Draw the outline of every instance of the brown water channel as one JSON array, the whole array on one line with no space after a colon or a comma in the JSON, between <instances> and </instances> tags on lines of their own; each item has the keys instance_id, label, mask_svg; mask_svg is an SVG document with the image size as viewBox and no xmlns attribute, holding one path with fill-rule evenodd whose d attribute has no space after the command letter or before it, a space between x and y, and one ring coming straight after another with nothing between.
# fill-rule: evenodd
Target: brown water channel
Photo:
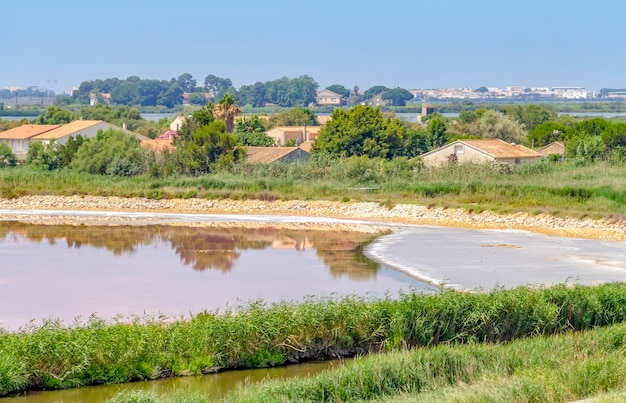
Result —
<instances>
[{"instance_id":1,"label":"brown water channel","mask_svg":"<svg viewBox=\"0 0 626 403\"><path fill-rule=\"evenodd\" d=\"M106 319L150 315L180 317L206 310L212 311L261 299L266 301L301 300L306 296L337 297L352 294L379 297L426 286L406 275L369 260L362 255L362 249L373 235L340 231L288 230L269 227L261 229L196 227L155 225L151 226L55 226L0 222L0 294L2 298L0 309L0 326L12 331L30 322L40 324L44 319L57 318L64 322L83 321L93 314Z\"/></svg>"},{"instance_id":2,"label":"brown water channel","mask_svg":"<svg viewBox=\"0 0 626 403\"><path fill-rule=\"evenodd\" d=\"M39 392L30 392L26 395L4 398L0 398L0 402L5 403L72 403L76 402L97 403L105 402L121 392L136 390L150 391L158 395L171 395L178 390L189 390L201 394L211 400L221 400L227 392L267 379L283 379L312 376L324 370L329 370L342 364L342 361L326 361L267 369L243 370L233 371L201 376L170 378L153 381L139 382L123 384L85 387L77 389Z\"/></svg>"}]
</instances>

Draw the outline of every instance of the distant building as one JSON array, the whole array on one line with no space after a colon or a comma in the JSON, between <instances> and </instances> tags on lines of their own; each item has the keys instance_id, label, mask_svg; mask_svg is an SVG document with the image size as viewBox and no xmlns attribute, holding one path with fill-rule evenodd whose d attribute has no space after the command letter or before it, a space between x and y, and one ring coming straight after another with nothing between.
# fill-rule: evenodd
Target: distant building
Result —
<instances>
[{"instance_id":1,"label":"distant building","mask_svg":"<svg viewBox=\"0 0 626 403\"><path fill-rule=\"evenodd\" d=\"M508 143L500 139L473 139L471 140L458 140L431 151L420 156L425 165L433 167L439 166L452 161L462 163L475 163L480 164L493 162L514 165L541 160L544 156L540 153L518 144Z\"/></svg>"},{"instance_id":2,"label":"distant building","mask_svg":"<svg viewBox=\"0 0 626 403\"><path fill-rule=\"evenodd\" d=\"M546 158L551 157L549 156L556 155L560 158L564 158L565 154L565 146L563 142L557 141L549 144L537 150L540 153Z\"/></svg>"},{"instance_id":3,"label":"distant building","mask_svg":"<svg viewBox=\"0 0 626 403\"><path fill-rule=\"evenodd\" d=\"M552 87L551 91L554 96L558 98L571 99L584 99L588 97L588 93L584 87Z\"/></svg>"},{"instance_id":4,"label":"distant building","mask_svg":"<svg viewBox=\"0 0 626 403\"><path fill-rule=\"evenodd\" d=\"M20 160L25 159L27 154L31 139L37 136L58 128L61 126L59 125L23 125L5 131L0 133L0 141L8 145L11 149L13 154Z\"/></svg>"},{"instance_id":5,"label":"distant building","mask_svg":"<svg viewBox=\"0 0 626 403\"><path fill-rule=\"evenodd\" d=\"M334 106L338 106L342 104L342 99L341 95L327 89L317 92L315 99L317 104L321 106L328 105Z\"/></svg>"},{"instance_id":6,"label":"distant building","mask_svg":"<svg viewBox=\"0 0 626 403\"><path fill-rule=\"evenodd\" d=\"M310 157L310 153L299 147L257 147L249 146L247 149L247 155L246 162L251 164L260 163L285 162L293 162L306 160Z\"/></svg>"},{"instance_id":7,"label":"distant building","mask_svg":"<svg viewBox=\"0 0 626 403\"><path fill-rule=\"evenodd\" d=\"M320 126L281 126L270 129L265 133L274 140L277 146L283 146L289 141L293 140L298 144L309 141L314 141L317 137L321 128Z\"/></svg>"}]
</instances>

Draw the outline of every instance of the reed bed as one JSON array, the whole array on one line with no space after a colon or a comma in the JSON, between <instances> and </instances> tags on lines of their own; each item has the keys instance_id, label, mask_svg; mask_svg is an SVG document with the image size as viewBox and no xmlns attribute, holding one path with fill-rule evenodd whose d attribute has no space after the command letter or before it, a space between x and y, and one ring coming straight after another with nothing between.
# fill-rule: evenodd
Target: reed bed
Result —
<instances>
[{"instance_id":1,"label":"reed bed","mask_svg":"<svg viewBox=\"0 0 626 403\"><path fill-rule=\"evenodd\" d=\"M523 287L512 290L498 290L488 293L466 293L450 291L429 295L411 293L379 300L354 297L339 299L307 299L302 302L285 302L269 304L257 301L215 312L205 312L188 319L170 322L157 318L136 318L130 323L108 322L94 316L86 322L67 325L50 319L42 325L31 324L15 332L0 332L0 395L24 390L70 388L84 385L126 382L164 377L207 373L225 369L266 367L312 360L343 357L447 343L505 342L525 337L556 334L572 330L580 330L622 322L626 317L626 284L615 283L597 286L561 285L550 288Z\"/></svg>"},{"instance_id":2,"label":"reed bed","mask_svg":"<svg viewBox=\"0 0 626 403\"><path fill-rule=\"evenodd\" d=\"M619 324L614 326L550 337L545 336L525 339L499 345L470 343L459 347L449 344L357 358L343 366L311 377L284 381L267 381L230 393L224 402L322 402L380 401L385 403L416 402L566 402L599 395L622 396L618 392L626 389L626 324Z\"/></svg>"},{"instance_id":3,"label":"reed bed","mask_svg":"<svg viewBox=\"0 0 626 403\"><path fill-rule=\"evenodd\" d=\"M305 163L258 165L236 165L229 170L198 177L171 176L166 178L138 177L120 177L80 174L68 170L43 171L27 166L0 169L0 197L11 198L33 194L114 196L151 198L258 199L264 200L287 199L309 200L314 199L368 201L392 203L414 203L445 207L461 207L475 211L490 210L500 213L516 212L543 213L559 216L606 218L623 217L626 213L626 175L622 166L601 162L591 165L578 166L572 163L539 162L501 171L482 165L452 165L436 169L426 169L416 161L399 158L390 161L349 158L336 161L313 161ZM362 188L374 189L363 193Z\"/></svg>"}]
</instances>

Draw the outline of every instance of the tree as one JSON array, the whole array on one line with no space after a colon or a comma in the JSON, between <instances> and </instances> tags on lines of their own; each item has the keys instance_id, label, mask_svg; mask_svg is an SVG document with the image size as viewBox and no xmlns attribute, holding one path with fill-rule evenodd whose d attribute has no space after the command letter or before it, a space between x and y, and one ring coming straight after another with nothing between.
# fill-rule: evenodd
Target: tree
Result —
<instances>
[{"instance_id":1,"label":"tree","mask_svg":"<svg viewBox=\"0 0 626 403\"><path fill-rule=\"evenodd\" d=\"M527 134L522 124L517 120L493 110L487 110L480 119L478 119L473 127L474 131L470 134L482 136L484 138L497 138L509 142L514 142L519 143L523 141Z\"/></svg>"},{"instance_id":2,"label":"tree","mask_svg":"<svg viewBox=\"0 0 626 403\"><path fill-rule=\"evenodd\" d=\"M17 159L15 155L12 150L6 143L2 142L0 145L0 168L13 167L17 165Z\"/></svg>"},{"instance_id":3,"label":"tree","mask_svg":"<svg viewBox=\"0 0 626 403\"><path fill-rule=\"evenodd\" d=\"M100 175L123 176L135 176L146 172L146 161L149 155L148 151L141 147L139 140L128 134L122 131L110 129L106 131L99 131L95 138L84 142L77 150L69 166L73 170L79 172Z\"/></svg>"},{"instance_id":4,"label":"tree","mask_svg":"<svg viewBox=\"0 0 626 403\"><path fill-rule=\"evenodd\" d=\"M262 133L265 131L265 127L259 116L255 115L254 116L248 117L245 116L237 120L235 126L235 132L240 133Z\"/></svg>"},{"instance_id":5,"label":"tree","mask_svg":"<svg viewBox=\"0 0 626 403\"><path fill-rule=\"evenodd\" d=\"M227 93L222 98L218 103L214 105L213 110L213 114L216 119L224 120L226 124L226 130L228 133L232 133L234 129L234 119L237 114L241 113L241 109L239 108L235 99L233 96Z\"/></svg>"},{"instance_id":6,"label":"tree","mask_svg":"<svg viewBox=\"0 0 626 403\"><path fill-rule=\"evenodd\" d=\"M539 147L547 145L554 141L563 140L567 134L569 128L566 126L557 122L548 121L537 125L533 130L528 133L528 141L532 146Z\"/></svg>"},{"instance_id":7,"label":"tree","mask_svg":"<svg viewBox=\"0 0 626 403\"><path fill-rule=\"evenodd\" d=\"M392 158L402 154L403 140L408 130L405 122L391 117L384 118L379 108L358 105L348 110L340 109L335 109L332 114L332 119L321 129L318 137L313 145L312 152L316 154L323 153L337 157L363 156L372 157Z\"/></svg>"},{"instance_id":8,"label":"tree","mask_svg":"<svg viewBox=\"0 0 626 403\"><path fill-rule=\"evenodd\" d=\"M390 89L386 87L381 85L377 85L372 87L365 91L363 95L364 99L368 99L374 96L375 95L382 93L389 90Z\"/></svg>"},{"instance_id":9,"label":"tree","mask_svg":"<svg viewBox=\"0 0 626 403\"><path fill-rule=\"evenodd\" d=\"M58 151L58 143L53 142L46 144L40 141L34 141L29 144L25 163L45 170L54 170L60 167L60 155Z\"/></svg>"},{"instance_id":10,"label":"tree","mask_svg":"<svg viewBox=\"0 0 626 403\"><path fill-rule=\"evenodd\" d=\"M474 90L475 93L487 93L489 91L487 87L483 86L481 86Z\"/></svg>"},{"instance_id":11,"label":"tree","mask_svg":"<svg viewBox=\"0 0 626 403\"><path fill-rule=\"evenodd\" d=\"M302 126L306 125L311 126L318 125L315 116L315 112L308 108L294 108L292 109L286 110L270 116L268 123L268 128L280 126Z\"/></svg>"},{"instance_id":12,"label":"tree","mask_svg":"<svg viewBox=\"0 0 626 403\"><path fill-rule=\"evenodd\" d=\"M37 119L37 123L42 124L63 124L71 122L77 119L76 115L69 111L56 106L49 106L46 112L45 116L41 116Z\"/></svg>"},{"instance_id":13,"label":"tree","mask_svg":"<svg viewBox=\"0 0 626 403\"><path fill-rule=\"evenodd\" d=\"M435 116L428 121L427 130L429 134L431 147L436 148L440 147L447 143L448 139L447 134L447 123L444 117L439 114L435 114Z\"/></svg>"},{"instance_id":14,"label":"tree","mask_svg":"<svg viewBox=\"0 0 626 403\"><path fill-rule=\"evenodd\" d=\"M222 78L211 74L205 77L204 83L204 87L206 91L213 93L214 98L221 98L225 94L227 90L233 87L232 81L227 78Z\"/></svg>"},{"instance_id":15,"label":"tree","mask_svg":"<svg viewBox=\"0 0 626 403\"><path fill-rule=\"evenodd\" d=\"M275 145L275 140L264 133L254 132L240 132L235 134L237 144L243 146L255 146L270 147Z\"/></svg>"},{"instance_id":16,"label":"tree","mask_svg":"<svg viewBox=\"0 0 626 403\"><path fill-rule=\"evenodd\" d=\"M406 102L414 98L412 93L405 89L400 88L397 88L385 91L381 98L384 100L389 100L393 106L405 106Z\"/></svg>"},{"instance_id":17,"label":"tree","mask_svg":"<svg viewBox=\"0 0 626 403\"><path fill-rule=\"evenodd\" d=\"M188 73L184 73L179 76L176 81L180 88L185 92L192 92L195 90L196 86L197 83L195 79L193 79L192 75Z\"/></svg>"},{"instance_id":18,"label":"tree","mask_svg":"<svg viewBox=\"0 0 626 403\"><path fill-rule=\"evenodd\" d=\"M177 139L175 153L177 161L179 161L181 170L186 173L197 175L210 173L219 166L229 165L244 158L246 154L245 149L237 148L236 137L231 134L226 132L226 122L219 120L200 127L194 131L190 138L186 139L181 137Z\"/></svg>"},{"instance_id":19,"label":"tree","mask_svg":"<svg viewBox=\"0 0 626 403\"><path fill-rule=\"evenodd\" d=\"M157 104L168 108L172 108L176 105L182 104L184 91L178 83L174 81L169 87L166 91L159 94L157 98Z\"/></svg>"},{"instance_id":20,"label":"tree","mask_svg":"<svg viewBox=\"0 0 626 403\"><path fill-rule=\"evenodd\" d=\"M189 103L192 105L204 105L208 102L207 101L204 94L202 93L191 93L189 97Z\"/></svg>"}]
</instances>

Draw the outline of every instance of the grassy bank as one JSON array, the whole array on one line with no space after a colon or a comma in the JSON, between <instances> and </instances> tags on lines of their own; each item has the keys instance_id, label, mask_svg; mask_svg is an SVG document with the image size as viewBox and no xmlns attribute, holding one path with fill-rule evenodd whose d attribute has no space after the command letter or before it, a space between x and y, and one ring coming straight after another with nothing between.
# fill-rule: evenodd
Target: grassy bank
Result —
<instances>
[{"instance_id":1,"label":"grassy bank","mask_svg":"<svg viewBox=\"0 0 626 403\"><path fill-rule=\"evenodd\" d=\"M532 214L543 213L558 216L601 218L622 221L626 215L626 179L622 166L604 163L582 166L545 162L523 166L503 172L485 166L453 165L435 170L422 168L416 163L401 158L391 161L383 161L352 158L334 163L327 169L325 163L279 164L235 167L228 171L201 177L178 177L166 178L93 176L65 171L46 172L34 170L27 167L0 169L0 197L13 198L25 195L81 195L143 197L154 199L187 198L220 199L224 198L269 200L282 199L356 201L373 201L389 206L399 203L414 203L439 207L464 208L475 212L490 210L499 213L526 212Z\"/></svg>"},{"instance_id":2,"label":"grassy bank","mask_svg":"<svg viewBox=\"0 0 626 403\"><path fill-rule=\"evenodd\" d=\"M552 337L529 338L502 345L474 344L459 346L444 345L430 348L376 355L358 359L343 366L307 379L266 382L233 394L225 401L240 402L327 401L364 401L381 400L385 402L489 402L562 402L575 400L614 390L626 389L626 368L623 364L626 357L626 325L620 324L613 327Z\"/></svg>"},{"instance_id":3,"label":"grassy bank","mask_svg":"<svg viewBox=\"0 0 626 403\"><path fill-rule=\"evenodd\" d=\"M435 295L410 294L391 299L369 301L354 297L340 300L308 300L301 303L280 303L269 305L259 302L221 312L200 314L189 320L167 323L157 319L138 319L133 323L108 323L94 317L87 323L67 327L51 320L42 326L29 326L16 333L0 333L0 394L39 388L67 388L90 384L117 383L170 376L206 373L221 369L265 367L309 360L352 356L371 352L390 351L410 347L436 345L442 343L503 342L524 337L553 334L622 322L626 317L626 284L609 284L595 287L564 286L542 289L519 288L511 291L500 290L489 293L463 293L448 291Z\"/></svg>"}]
</instances>

